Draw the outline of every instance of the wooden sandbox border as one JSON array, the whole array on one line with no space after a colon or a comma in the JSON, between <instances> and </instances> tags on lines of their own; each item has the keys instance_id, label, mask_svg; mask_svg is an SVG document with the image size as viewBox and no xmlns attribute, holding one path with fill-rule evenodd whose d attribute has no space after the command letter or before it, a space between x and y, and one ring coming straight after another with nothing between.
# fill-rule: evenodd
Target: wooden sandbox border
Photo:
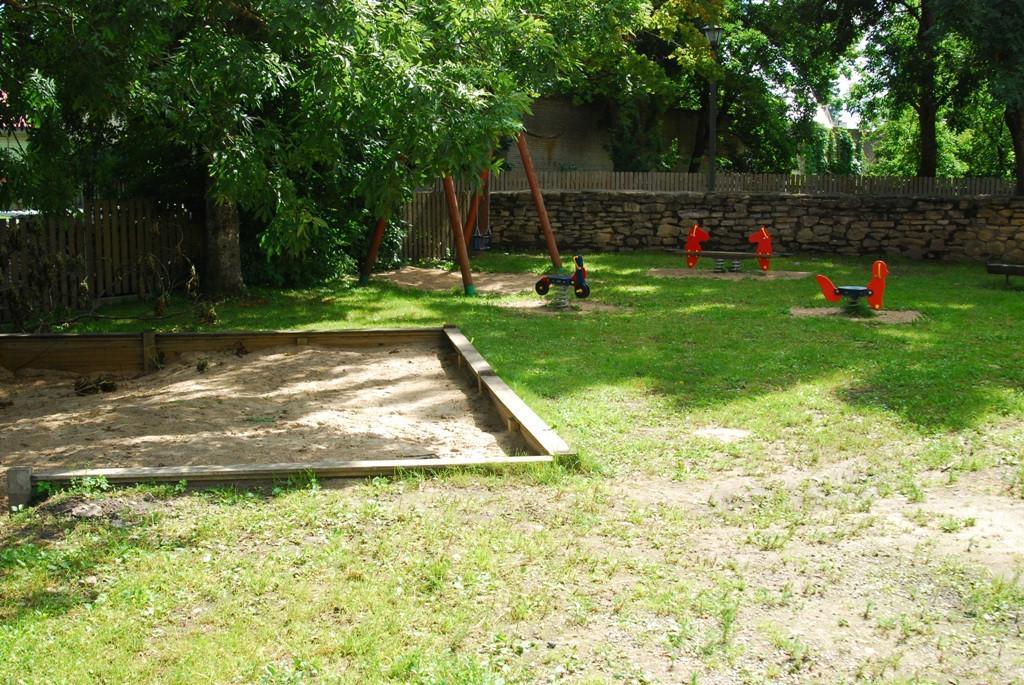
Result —
<instances>
[{"instance_id":1,"label":"wooden sandbox border","mask_svg":"<svg viewBox=\"0 0 1024 685\"><path fill-rule=\"evenodd\" d=\"M84 374L107 373L141 376L188 353L236 351L242 353L277 347L317 345L342 349L372 348L408 344L432 344L443 350L456 352L458 365L476 382L478 391L487 394L509 431L518 433L534 453L523 456L462 457L336 460L290 463L45 470L27 466L13 466L7 470L8 502L12 509L30 504L34 484L42 481L62 483L89 477L104 477L109 483L126 484L155 482L222 483L279 480L306 474L327 478L391 475L406 470L432 470L476 466L503 466L552 462L557 458L573 454L566 443L504 383L457 326L449 325L440 328L366 329L323 331L225 332L197 333L137 333L62 335L0 334L0 366L12 371L29 368L65 371Z\"/></svg>"}]
</instances>

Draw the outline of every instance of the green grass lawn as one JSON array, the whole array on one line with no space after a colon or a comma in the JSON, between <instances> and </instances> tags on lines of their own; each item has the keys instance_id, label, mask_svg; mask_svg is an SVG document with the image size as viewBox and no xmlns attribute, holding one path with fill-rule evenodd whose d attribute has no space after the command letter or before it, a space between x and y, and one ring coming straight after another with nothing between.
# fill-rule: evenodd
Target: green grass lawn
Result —
<instances>
[{"instance_id":1,"label":"green grass lawn","mask_svg":"<svg viewBox=\"0 0 1024 685\"><path fill-rule=\"evenodd\" d=\"M166 319L108 318L78 325L74 331L317 329L457 324L504 379L579 452L573 463L503 474L463 473L362 482L340 489L295 483L266 496L225 491L185 495L168 488L110 492L95 486L60 495L0 523L0 682L518 683L523 682L978 682L1024 682L1024 464L1024 290L1009 288L977 266L891 261L887 308L919 310L922 320L893 327L844 319L794 319L789 307L825 305L813 279L767 282L648 278L647 268L681 266L678 256L641 253L587 256L594 300L613 309L553 316L496 305L536 295L475 297L399 290L378 281L363 289L346 284L301 291L254 291L216 305L217 325L196 326L188 302L174 301ZM774 259L773 268L827 273L837 284L866 284L871 260ZM480 270L545 272L543 256L491 255L477 261ZM66 510L82 498L98 498L112 514L87 521L69 517ZM735 443L694 435L695 429L749 430ZM148 316L147 304L104 309L106 317Z\"/></svg>"}]
</instances>

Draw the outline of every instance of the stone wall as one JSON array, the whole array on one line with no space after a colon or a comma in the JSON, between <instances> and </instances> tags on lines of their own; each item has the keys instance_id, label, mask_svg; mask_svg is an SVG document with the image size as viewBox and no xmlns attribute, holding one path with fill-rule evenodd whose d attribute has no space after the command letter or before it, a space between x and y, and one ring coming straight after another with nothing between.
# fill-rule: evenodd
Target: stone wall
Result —
<instances>
[{"instance_id":1,"label":"stone wall","mask_svg":"<svg viewBox=\"0 0 1024 685\"><path fill-rule=\"evenodd\" d=\"M982 261L990 257L1024 264L1024 198L997 197L939 198L630 192L626 191L545 192L545 203L562 252L601 252L680 247L679 238L696 222L712 234L704 249L753 250L745 238L763 223L773 235L777 251L812 253ZM514 249L542 250L544 246L530 192L504 192L491 194L491 221L496 246Z\"/></svg>"}]
</instances>

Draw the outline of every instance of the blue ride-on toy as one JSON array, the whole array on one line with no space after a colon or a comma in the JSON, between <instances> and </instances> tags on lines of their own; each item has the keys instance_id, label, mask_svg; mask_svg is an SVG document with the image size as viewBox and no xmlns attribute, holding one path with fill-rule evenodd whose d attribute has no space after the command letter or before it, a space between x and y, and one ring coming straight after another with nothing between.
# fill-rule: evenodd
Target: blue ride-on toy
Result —
<instances>
[{"instance_id":1,"label":"blue ride-on toy","mask_svg":"<svg viewBox=\"0 0 1024 685\"><path fill-rule=\"evenodd\" d=\"M583 299L589 296L590 292L590 288L586 281L586 271L583 264L583 259L581 255L573 256L573 260L575 267L575 271L571 276L561 275L545 275L536 282L535 286L535 290L539 295L544 296L549 292L551 285L568 286L572 287L577 298Z\"/></svg>"}]
</instances>

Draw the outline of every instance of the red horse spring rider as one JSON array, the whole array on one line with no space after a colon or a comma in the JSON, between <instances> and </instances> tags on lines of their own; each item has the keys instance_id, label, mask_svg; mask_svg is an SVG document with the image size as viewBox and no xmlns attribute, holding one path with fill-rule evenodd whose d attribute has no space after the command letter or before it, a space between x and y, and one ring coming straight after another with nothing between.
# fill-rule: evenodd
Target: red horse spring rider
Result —
<instances>
[{"instance_id":1,"label":"red horse spring rider","mask_svg":"<svg viewBox=\"0 0 1024 685\"><path fill-rule=\"evenodd\" d=\"M770 267L770 260L773 255L772 241L771 236L764 226L748 236L748 242L756 244L754 254L740 252L718 251L704 251L701 244L710 238L710 234L695 224L688 234L684 249L687 259L687 267L694 268L701 256L712 257L716 259L715 272L725 272L725 259L732 259L731 271L736 272L740 271L740 259L757 258L761 271L767 271Z\"/></svg>"},{"instance_id":2,"label":"red horse spring rider","mask_svg":"<svg viewBox=\"0 0 1024 685\"><path fill-rule=\"evenodd\" d=\"M872 276L867 286L835 286L827 276L818 275L817 280L824 296L830 302L837 302L846 297L846 309L851 312L856 310L860 297L866 297L871 310L882 310L886 279L890 271L883 260L878 260L873 263L871 272Z\"/></svg>"}]
</instances>

